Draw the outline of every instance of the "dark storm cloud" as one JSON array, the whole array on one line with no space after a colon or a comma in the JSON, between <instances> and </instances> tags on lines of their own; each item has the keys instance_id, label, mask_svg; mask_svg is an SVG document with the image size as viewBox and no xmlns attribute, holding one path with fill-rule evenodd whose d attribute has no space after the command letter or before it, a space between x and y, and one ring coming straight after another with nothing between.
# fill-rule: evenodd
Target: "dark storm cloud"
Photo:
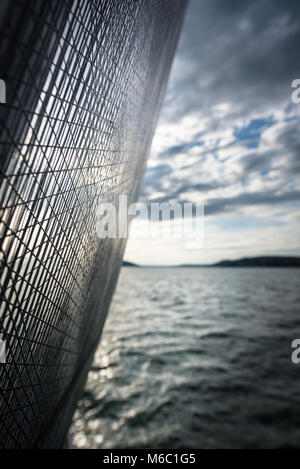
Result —
<instances>
[{"instance_id":1,"label":"dark storm cloud","mask_svg":"<svg viewBox=\"0 0 300 469\"><path fill-rule=\"evenodd\" d=\"M208 200L205 204L205 216L214 215L231 212L238 209L256 206L256 207L265 205L278 206L283 204L296 202L300 200L300 191L293 191L282 193L277 193L274 191L269 191L268 193L264 192L248 193L241 194L235 197L232 197L213 199ZM176 197L166 196L151 200L151 202L158 203L172 203L176 202ZM192 200L187 199L181 200L181 204L193 202ZM148 208L150 211L150 204L148 203Z\"/></svg>"},{"instance_id":2,"label":"dark storm cloud","mask_svg":"<svg viewBox=\"0 0 300 469\"><path fill-rule=\"evenodd\" d=\"M154 156L156 166L147 169L141 199L159 202L180 200L193 201L206 199L206 214L212 214L233 211L239 208L264 204L271 206L299 200L299 186L295 178L300 171L300 149L299 114L300 105L296 106L291 103L291 82L300 76L300 1L264 0L191 0L185 21L162 112L161 124L167 127L168 136ZM192 123L192 131L182 119L192 116L197 118ZM171 127L178 124L178 132Z\"/></svg>"},{"instance_id":3,"label":"dark storm cloud","mask_svg":"<svg viewBox=\"0 0 300 469\"><path fill-rule=\"evenodd\" d=\"M209 200L205 207L205 215L211 215L216 214L228 211L232 211L233 208L240 208L252 206L266 205L278 205L289 202L300 201L300 191L296 191L288 192L281 194L277 194L271 190L269 193L262 192L252 193L245 193L238 196L230 198L214 199Z\"/></svg>"},{"instance_id":4,"label":"dark storm cloud","mask_svg":"<svg viewBox=\"0 0 300 469\"><path fill-rule=\"evenodd\" d=\"M160 158L167 158L171 156L174 156L180 153L187 151L191 148L198 147L203 145L203 141L196 141L194 142L188 142L178 145L173 146L169 148L163 152L160 153Z\"/></svg>"},{"instance_id":5,"label":"dark storm cloud","mask_svg":"<svg viewBox=\"0 0 300 469\"><path fill-rule=\"evenodd\" d=\"M219 0L195 0L190 3L173 73L171 86L167 94L164 115L169 119L179 119L183 113L199 109L209 111L210 107L221 102L230 102L234 104L231 115L238 116L243 111L258 110L271 102L279 105L290 97L290 82L299 75L300 17L300 1L255 0L247 1Z\"/></svg>"},{"instance_id":6,"label":"dark storm cloud","mask_svg":"<svg viewBox=\"0 0 300 469\"><path fill-rule=\"evenodd\" d=\"M172 168L167 164L161 164L159 165L160 166L147 168L147 169L144 180L146 184L150 184L157 181L158 178L163 178L171 174L172 172Z\"/></svg>"},{"instance_id":7,"label":"dark storm cloud","mask_svg":"<svg viewBox=\"0 0 300 469\"><path fill-rule=\"evenodd\" d=\"M270 165L275 155L273 151L269 151L271 152L267 152L264 154L259 154L255 153L247 154L241 161L244 169L245 175L248 175L253 172L262 171L267 171L270 167Z\"/></svg>"},{"instance_id":8,"label":"dark storm cloud","mask_svg":"<svg viewBox=\"0 0 300 469\"><path fill-rule=\"evenodd\" d=\"M170 186L170 190L163 196L155 198L151 198L151 194L155 192L165 193L164 184L165 178L160 172L158 165L156 173L157 176L155 182L151 185L145 183L141 197L144 201L151 199L151 201L159 202L169 200L167 199L177 200L181 194L184 194L191 191L195 191L201 193L205 193L219 188L226 187L226 184L223 182L214 181L206 182L201 182L194 184L189 183L183 178L179 178L171 177L169 180Z\"/></svg>"}]
</instances>

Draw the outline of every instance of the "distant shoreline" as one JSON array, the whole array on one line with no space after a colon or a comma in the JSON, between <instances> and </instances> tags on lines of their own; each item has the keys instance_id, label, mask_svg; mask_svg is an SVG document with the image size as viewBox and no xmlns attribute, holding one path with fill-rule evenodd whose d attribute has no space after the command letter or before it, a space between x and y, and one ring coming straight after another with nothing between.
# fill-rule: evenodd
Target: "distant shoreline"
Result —
<instances>
[{"instance_id":1,"label":"distant shoreline","mask_svg":"<svg viewBox=\"0 0 300 469\"><path fill-rule=\"evenodd\" d=\"M235 260L224 260L217 263L211 264L194 264L172 265L163 265L159 266L153 265L140 265L132 263L127 261L123 261L122 266L127 267L162 268L207 268L220 267L224 268L231 267L237 268L238 267L243 268L247 267L248 268L266 267L279 268L285 267L286 268L300 268L300 257L284 256L259 256L261 257L243 258Z\"/></svg>"}]
</instances>

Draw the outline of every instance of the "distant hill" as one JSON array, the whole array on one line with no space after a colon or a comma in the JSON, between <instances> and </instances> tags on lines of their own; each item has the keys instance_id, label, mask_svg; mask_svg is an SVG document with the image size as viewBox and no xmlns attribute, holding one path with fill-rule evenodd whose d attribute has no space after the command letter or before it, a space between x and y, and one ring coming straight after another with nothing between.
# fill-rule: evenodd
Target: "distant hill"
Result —
<instances>
[{"instance_id":1,"label":"distant hill","mask_svg":"<svg viewBox=\"0 0 300 469\"><path fill-rule=\"evenodd\" d=\"M243 258L236 260L224 260L214 264L208 265L184 265L180 267L300 267L300 257L280 256L262 256L260 257L247 258Z\"/></svg>"},{"instance_id":2,"label":"distant hill","mask_svg":"<svg viewBox=\"0 0 300 469\"><path fill-rule=\"evenodd\" d=\"M123 267L137 267L139 266L135 264L127 261L123 261L122 264Z\"/></svg>"},{"instance_id":3,"label":"distant hill","mask_svg":"<svg viewBox=\"0 0 300 469\"><path fill-rule=\"evenodd\" d=\"M300 268L300 257L282 256L259 256L261 257L243 258L236 260L224 260L214 264L189 264L169 266L165 265L166 266L141 266L127 261L123 261L122 266L127 267L136 267L153 268L157 267L166 268L195 268L199 267L203 268L220 267L295 267Z\"/></svg>"}]
</instances>

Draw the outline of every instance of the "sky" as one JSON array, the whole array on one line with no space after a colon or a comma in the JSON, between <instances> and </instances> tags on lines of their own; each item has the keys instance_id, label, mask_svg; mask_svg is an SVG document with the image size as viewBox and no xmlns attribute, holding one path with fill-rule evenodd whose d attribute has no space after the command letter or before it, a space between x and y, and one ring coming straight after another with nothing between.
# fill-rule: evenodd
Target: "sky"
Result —
<instances>
[{"instance_id":1,"label":"sky","mask_svg":"<svg viewBox=\"0 0 300 469\"><path fill-rule=\"evenodd\" d=\"M203 264L249 256L268 255L300 255L300 131L300 105L292 102L292 81L300 77L300 2L285 0L191 0L188 7L152 147L139 201L144 203L157 202L190 202L204 204L204 242L188 244L183 238L139 239L129 238L125 254L125 260L145 265ZM147 220L136 219L132 223L133 230L137 225L142 232L146 226Z\"/></svg>"}]
</instances>

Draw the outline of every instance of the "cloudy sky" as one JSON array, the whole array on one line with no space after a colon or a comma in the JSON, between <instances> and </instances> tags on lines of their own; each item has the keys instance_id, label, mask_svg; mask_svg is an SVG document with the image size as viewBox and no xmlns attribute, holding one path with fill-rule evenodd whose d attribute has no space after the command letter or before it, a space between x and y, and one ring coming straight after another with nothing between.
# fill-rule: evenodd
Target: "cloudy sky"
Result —
<instances>
[{"instance_id":1,"label":"cloudy sky","mask_svg":"<svg viewBox=\"0 0 300 469\"><path fill-rule=\"evenodd\" d=\"M137 240L129 238L124 259L142 264L154 264L211 263L222 259L259 255L300 255L300 131L300 104L291 103L292 81L300 76L300 2L284 0L191 0L188 8L145 175L140 202L191 202L205 203L205 240L203 245L189 245L182 239Z\"/></svg>"}]
</instances>

